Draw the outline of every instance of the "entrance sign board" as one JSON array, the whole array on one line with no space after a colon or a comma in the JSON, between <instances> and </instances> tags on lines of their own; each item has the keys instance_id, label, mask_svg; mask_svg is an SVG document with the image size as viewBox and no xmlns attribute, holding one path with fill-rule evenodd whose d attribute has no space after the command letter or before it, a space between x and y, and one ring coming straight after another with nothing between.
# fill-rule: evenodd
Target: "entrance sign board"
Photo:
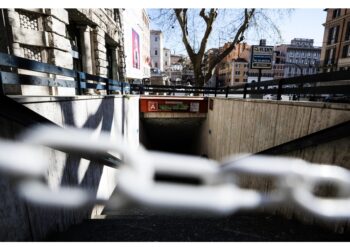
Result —
<instances>
[{"instance_id":1,"label":"entrance sign board","mask_svg":"<svg viewBox=\"0 0 350 250\"><path fill-rule=\"evenodd\" d=\"M251 61L251 69L270 69L272 68L273 52L273 46L252 46Z\"/></svg>"},{"instance_id":2,"label":"entrance sign board","mask_svg":"<svg viewBox=\"0 0 350 250\"><path fill-rule=\"evenodd\" d=\"M151 99L144 98L140 99L140 112L177 112L200 113L206 113L208 108L208 103L207 99L179 99L169 97L171 98L149 98Z\"/></svg>"}]
</instances>

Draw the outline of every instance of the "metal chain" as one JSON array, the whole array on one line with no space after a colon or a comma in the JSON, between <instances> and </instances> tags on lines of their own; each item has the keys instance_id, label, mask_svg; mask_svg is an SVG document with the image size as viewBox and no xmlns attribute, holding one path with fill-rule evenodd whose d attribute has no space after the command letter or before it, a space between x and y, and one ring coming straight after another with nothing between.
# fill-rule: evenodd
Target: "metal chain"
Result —
<instances>
[{"instance_id":1,"label":"metal chain","mask_svg":"<svg viewBox=\"0 0 350 250\"><path fill-rule=\"evenodd\" d=\"M31 202L46 205L70 207L78 207L96 203L101 203L117 206L115 199L103 200L98 200L91 194L81 188L61 187L55 191L51 189L43 182L49 163L48 159L44 157L39 146L62 149L66 152L77 152L90 153L96 156L103 155L108 152L122 158L123 162L118 177L118 191L126 198L141 205L146 206L184 210L193 210L199 212L208 212L221 215L230 214L243 209L257 209L263 207L277 207L284 204L293 203L307 212L323 218L338 220L350 218L350 171L338 166L310 163L300 159L281 157L247 155L233 156L220 163L215 161L193 156L148 151L143 148L133 149L125 142L121 136L115 136L112 140L109 134L102 132L98 135L94 134L91 130L71 128L62 128L46 126L41 126L29 131L21 138L22 142L0 141L0 173L13 179L20 196ZM241 187L239 182L246 176L257 179L268 178L274 183L270 191ZM330 197L325 197L315 194L315 189L325 184L332 185L337 192ZM156 175L171 176L175 178L169 179L157 180ZM197 181L191 184L181 181L190 178Z\"/></svg>"}]
</instances>

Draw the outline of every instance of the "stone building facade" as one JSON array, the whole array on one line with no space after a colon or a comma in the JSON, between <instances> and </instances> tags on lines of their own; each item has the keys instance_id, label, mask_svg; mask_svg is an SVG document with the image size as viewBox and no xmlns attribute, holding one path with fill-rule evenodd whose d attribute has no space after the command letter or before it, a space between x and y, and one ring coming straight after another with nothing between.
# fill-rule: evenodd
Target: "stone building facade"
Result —
<instances>
[{"instance_id":1,"label":"stone building facade","mask_svg":"<svg viewBox=\"0 0 350 250\"><path fill-rule=\"evenodd\" d=\"M321 71L326 72L340 70L350 70L350 9L324 9L327 13L326 20L324 24L325 29L324 33L322 50L321 57Z\"/></svg>"},{"instance_id":2,"label":"stone building facade","mask_svg":"<svg viewBox=\"0 0 350 250\"><path fill-rule=\"evenodd\" d=\"M0 13L2 22L0 26L0 32L7 37L1 40L0 50L17 56L70 69L82 71L95 75L106 77L121 81L124 81L125 69L125 58L123 48L122 17L120 9L2 9ZM37 95L72 95L76 94L74 89L68 88L57 88L24 85L6 90L8 94ZM90 91L86 93L93 94L97 91Z\"/></svg>"}]
</instances>

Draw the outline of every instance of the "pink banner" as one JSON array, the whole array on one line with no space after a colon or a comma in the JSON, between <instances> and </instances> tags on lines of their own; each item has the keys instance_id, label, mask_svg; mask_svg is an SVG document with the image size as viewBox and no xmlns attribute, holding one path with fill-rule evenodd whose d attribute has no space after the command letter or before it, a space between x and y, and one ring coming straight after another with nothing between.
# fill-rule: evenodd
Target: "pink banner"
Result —
<instances>
[{"instance_id":1,"label":"pink banner","mask_svg":"<svg viewBox=\"0 0 350 250\"><path fill-rule=\"evenodd\" d=\"M133 68L135 68L140 69L140 52L139 37L138 33L133 29L132 30L132 58Z\"/></svg>"}]
</instances>

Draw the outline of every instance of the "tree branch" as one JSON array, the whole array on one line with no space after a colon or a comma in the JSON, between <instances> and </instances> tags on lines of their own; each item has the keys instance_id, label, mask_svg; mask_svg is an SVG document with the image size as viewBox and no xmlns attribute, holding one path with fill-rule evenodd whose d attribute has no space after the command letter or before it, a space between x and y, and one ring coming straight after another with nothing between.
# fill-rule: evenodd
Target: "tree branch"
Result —
<instances>
[{"instance_id":1,"label":"tree branch","mask_svg":"<svg viewBox=\"0 0 350 250\"><path fill-rule=\"evenodd\" d=\"M206 79L211 77L212 73L212 71L216 65L222 61L235 47L236 45L237 44L244 40L244 33L248 28L251 19L254 15L255 11L255 9L251 9L249 12L248 9L245 9L244 14L244 20L243 22L236 33L236 34L233 40L228 48L226 49L220 54L211 62L209 66L208 71L205 77Z\"/></svg>"},{"instance_id":2,"label":"tree branch","mask_svg":"<svg viewBox=\"0 0 350 250\"><path fill-rule=\"evenodd\" d=\"M194 51L189 42L188 32L187 23L187 9L174 9L175 14L179 23L182 33L182 40L184 44L188 54L190 58L194 57L195 55Z\"/></svg>"}]
</instances>

